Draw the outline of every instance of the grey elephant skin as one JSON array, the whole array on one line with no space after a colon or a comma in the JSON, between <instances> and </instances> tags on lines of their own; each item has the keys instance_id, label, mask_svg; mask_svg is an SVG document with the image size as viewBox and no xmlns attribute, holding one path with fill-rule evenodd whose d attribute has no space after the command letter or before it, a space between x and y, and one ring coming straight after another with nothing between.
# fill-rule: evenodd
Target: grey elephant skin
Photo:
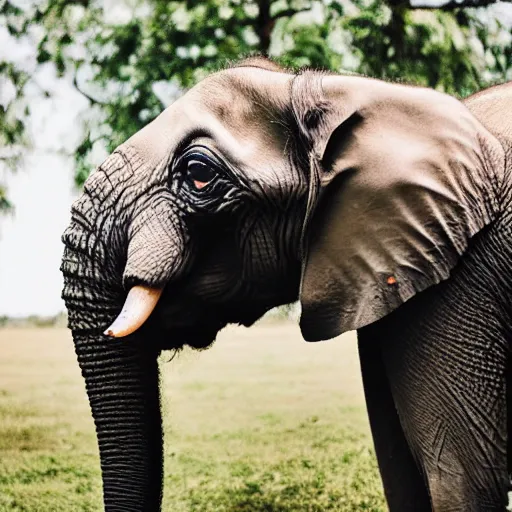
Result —
<instances>
[{"instance_id":1,"label":"grey elephant skin","mask_svg":"<svg viewBox=\"0 0 512 512\"><path fill-rule=\"evenodd\" d=\"M504 511L512 459L508 442L509 364L512 233L511 215L512 89L508 84L480 93L464 103L436 91L364 78L309 71L293 74L264 59L251 59L204 79L114 152L87 180L82 196L73 204L71 222L64 234L63 291L76 350L96 426L101 461L105 510L112 511L156 511L161 509L163 452L157 356L163 349L204 348L213 342L218 331L230 322L249 326L271 308L300 299L302 307L301 330L306 341L328 339L357 328L367 408L386 497L391 511Z\"/></svg>"}]
</instances>

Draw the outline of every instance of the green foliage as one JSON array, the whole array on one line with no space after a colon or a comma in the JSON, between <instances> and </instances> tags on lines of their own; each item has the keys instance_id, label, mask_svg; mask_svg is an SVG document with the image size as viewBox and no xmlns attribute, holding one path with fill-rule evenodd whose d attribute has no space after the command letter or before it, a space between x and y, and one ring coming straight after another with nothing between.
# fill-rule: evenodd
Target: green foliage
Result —
<instances>
[{"instance_id":1,"label":"green foliage","mask_svg":"<svg viewBox=\"0 0 512 512\"><path fill-rule=\"evenodd\" d=\"M22 9L8 0L0 1L0 26L5 24L13 38L29 38L37 49L37 61L40 65L52 63L60 76L72 76L76 87L90 100L93 115L83 123L83 138L76 151L76 183L81 185L96 162L92 156L97 147L110 151L159 114L164 106L157 88L172 85L176 91L186 89L209 73L242 56L264 52L290 68L308 66L339 71L357 72L376 77L425 85L457 95L464 96L491 83L506 79L512 63L511 34L486 9L416 10L400 6L392 9L379 0L260 0L223 0L151 1L125 0L126 17L112 15L101 0L52 0L34 3ZM20 109L30 76L11 62L0 62L0 79L9 80L15 86L16 96L7 107L0 107L0 136L5 145L21 144L28 108Z\"/></svg>"},{"instance_id":2,"label":"green foliage","mask_svg":"<svg viewBox=\"0 0 512 512\"><path fill-rule=\"evenodd\" d=\"M413 10L401 7L391 10L374 0L366 9L363 16L357 16L347 20L345 25L352 35L354 47L361 63L358 72L391 80L398 80L431 87L452 94L464 97L496 81L505 81L511 65L510 29L497 38L496 33L502 29L496 19L487 26L474 12L459 10L454 12Z\"/></svg>"}]
</instances>

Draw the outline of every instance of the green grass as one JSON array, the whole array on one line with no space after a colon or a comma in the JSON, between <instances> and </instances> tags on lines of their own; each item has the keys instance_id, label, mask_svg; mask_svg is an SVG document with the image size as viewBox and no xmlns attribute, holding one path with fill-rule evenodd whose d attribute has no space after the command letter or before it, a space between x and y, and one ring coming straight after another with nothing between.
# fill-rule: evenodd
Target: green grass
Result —
<instances>
[{"instance_id":1,"label":"green grass","mask_svg":"<svg viewBox=\"0 0 512 512\"><path fill-rule=\"evenodd\" d=\"M164 510L176 512L261 512L386 511L369 433L360 380L355 339L352 334L326 343L308 344L303 341L297 328L287 323L259 324L251 329L231 328L223 331L214 347L204 352L185 351L169 362L170 354L164 354L161 361L166 451ZM101 479L93 423L69 334L65 330L51 329L0 329L0 511L56 512L101 510Z\"/></svg>"}]
</instances>

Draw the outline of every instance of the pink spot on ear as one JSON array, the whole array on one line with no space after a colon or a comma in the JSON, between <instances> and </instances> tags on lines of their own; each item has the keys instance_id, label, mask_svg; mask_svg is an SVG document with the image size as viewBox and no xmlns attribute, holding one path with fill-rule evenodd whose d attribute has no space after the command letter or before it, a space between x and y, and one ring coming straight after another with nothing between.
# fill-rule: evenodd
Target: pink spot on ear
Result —
<instances>
[{"instance_id":1,"label":"pink spot on ear","mask_svg":"<svg viewBox=\"0 0 512 512\"><path fill-rule=\"evenodd\" d=\"M209 183L207 182L203 182L196 180L194 180L194 184L197 189L201 189L207 185Z\"/></svg>"},{"instance_id":2,"label":"pink spot on ear","mask_svg":"<svg viewBox=\"0 0 512 512\"><path fill-rule=\"evenodd\" d=\"M393 285L397 283L397 281L395 277L393 276L389 276L387 279L387 284L389 285Z\"/></svg>"}]
</instances>

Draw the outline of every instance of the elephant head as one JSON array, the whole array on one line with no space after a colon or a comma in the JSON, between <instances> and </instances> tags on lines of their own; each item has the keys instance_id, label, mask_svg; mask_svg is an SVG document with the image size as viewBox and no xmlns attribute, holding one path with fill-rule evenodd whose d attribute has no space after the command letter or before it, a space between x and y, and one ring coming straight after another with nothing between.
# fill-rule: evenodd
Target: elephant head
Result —
<instances>
[{"instance_id":1,"label":"elephant head","mask_svg":"<svg viewBox=\"0 0 512 512\"><path fill-rule=\"evenodd\" d=\"M358 77L330 75L309 70L295 75L261 59L253 59L207 77L116 150L87 180L82 196L73 204L71 224L62 237L66 246L62 265L65 281L63 294L69 313L69 321L97 427L103 474L105 504L111 510L157 510L161 499L162 440L156 356L161 349L190 345L199 348L208 346L227 323L250 325L272 307L300 299L302 306L301 329L306 340L326 339L376 321L422 290L446 278L474 235L499 214L504 180L504 158L500 145L458 100L433 91Z\"/></svg>"}]
</instances>

